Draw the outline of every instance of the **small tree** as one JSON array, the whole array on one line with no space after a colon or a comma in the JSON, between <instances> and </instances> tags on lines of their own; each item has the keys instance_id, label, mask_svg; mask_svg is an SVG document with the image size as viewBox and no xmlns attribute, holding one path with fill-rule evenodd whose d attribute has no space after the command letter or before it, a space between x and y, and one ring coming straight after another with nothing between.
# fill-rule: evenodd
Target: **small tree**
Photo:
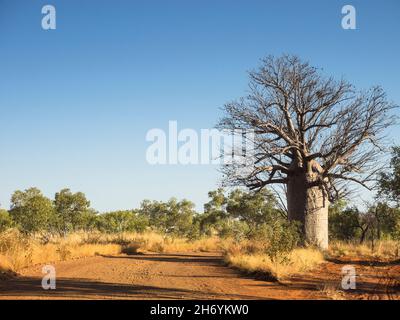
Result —
<instances>
[{"instance_id":1,"label":"small tree","mask_svg":"<svg viewBox=\"0 0 400 320\"><path fill-rule=\"evenodd\" d=\"M332 78L325 78L316 68L294 56L285 55L279 58L270 57L264 58L259 69L250 73L250 93L245 97L225 105L225 115L219 123L219 128L230 130L251 130L255 134L245 136L254 146L254 150L247 153L245 165L241 162L225 165L223 169L227 183L234 185L244 185L251 189L259 190L270 184L283 184L287 191L287 206L289 219L301 222L306 241L326 249L328 245L328 212L329 204L347 191L344 186L349 182L357 183L367 188L378 169L377 165L382 150L384 129L393 123L393 119L387 113L395 106L388 102L384 92L380 87L375 87L366 92L357 92L353 86L344 80L336 81Z\"/></svg>"},{"instance_id":2,"label":"small tree","mask_svg":"<svg viewBox=\"0 0 400 320\"><path fill-rule=\"evenodd\" d=\"M84 228L87 221L91 214L89 211L90 206L90 202L86 198L85 194L81 192L73 193L68 189L62 189L61 191L55 194L55 198L54 203L55 209L57 216L57 220L60 230L64 235L71 231Z\"/></svg>"},{"instance_id":3,"label":"small tree","mask_svg":"<svg viewBox=\"0 0 400 320\"><path fill-rule=\"evenodd\" d=\"M208 197L211 199L204 206L204 213L198 216L200 233L202 234L211 235L215 233L219 233L221 226L223 222L227 217L226 204L227 206L227 199L223 189L219 187L219 189L208 192Z\"/></svg>"},{"instance_id":4,"label":"small tree","mask_svg":"<svg viewBox=\"0 0 400 320\"><path fill-rule=\"evenodd\" d=\"M366 227L360 223L360 213L358 209L354 207L345 208L345 202L339 201L330 206L329 211L329 218L330 222L329 227L329 232L330 238L334 239L343 240L349 241L355 239Z\"/></svg>"},{"instance_id":5,"label":"small tree","mask_svg":"<svg viewBox=\"0 0 400 320\"><path fill-rule=\"evenodd\" d=\"M31 233L40 231L49 230L51 222L54 217L54 208L51 200L42 195L41 191L36 188L31 188L24 191L15 191L11 199L11 205L10 214L13 219L24 234L25 233Z\"/></svg>"},{"instance_id":6,"label":"small tree","mask_svg":"<svg viewBox=\"0 0 400 320\"><path fill-rule=\"evenodd\" d=\"M370 225L370 236L371 240L380 240L383 238L397 238L396 236L399 231L400 221L400 210L397 208L393 208L386 203L378 202L377 204L371 205L368 209L367 214L370 218L369 217Z\"/></svg>"},{"instance_id":7,"label":"small tree","mask_svg":"<svg viewBox=\"0 0 400 320\"><path fill-rule=\"evenodd\" d=\"M259 192L245 192L240 189L236 189L229 194L227 201L227 209L228 216L236 218L249 224L253 228L277 218L282 214L276 207L276 199L270 191L265 189Z\"/></svg>"},{"instance_id":8,"label":"small tree","mask_svg":"<svg viewBox=\"0 0 400 320\"><path fill-rule=\"evenodd\" d=\"M400 147L396 146L392 148L392 155L389 170L380 174L379 185L379 191L378 195L388 200L394 202L398 207L400 204Z\"/></svg>"},{"instance_id":9,"label":"small tree","mask_svg":"<svg viewBox=\"0 0 400 320\"><path fill-rule=\"evenodd\" d=\"M199 216L200 231L204 234L208 234L216 233L224 237L233 237L239 241L244 238L248 238L261 240L262 239L266 241L270 236L271 232L271 226L281 223L285 224L284 213L277 208L277 202L274 196L269 190L265 189L258 192L251 191L247 191L243 189L235 189L226 194L222 188L209 192L210 201L204 205L204 213Z\"/></svg>"},{"instance_id":10,"label":"small tree","mask_svg":"<svg viewBox=\"0 0 400 320\"><path fill-rule=\"evenodd\" d=\"M134 232L132 231L143 232L148 224L148 220L142 215L138 215L138 213L132 210L126 210L122 211L117 211L105 213L98 216L98 228L102 231L113 233L128 232Z\"/></svg>"},{"instance_id":11,"label":"small tree","mask_svg":"<svg viewBox=\"0 0 400 320\"><path fill-rule=\"evenodd\" d=\"M192 231L193 219L197 213L195 212L193 203L187 200L178 201L174 198L172 198L167 202L145 200L143 201L139 210L139 213L147 217L148 217L150 225L164 233L168 233L182 236L187 234Z\"/></svg>"}]
</instances>

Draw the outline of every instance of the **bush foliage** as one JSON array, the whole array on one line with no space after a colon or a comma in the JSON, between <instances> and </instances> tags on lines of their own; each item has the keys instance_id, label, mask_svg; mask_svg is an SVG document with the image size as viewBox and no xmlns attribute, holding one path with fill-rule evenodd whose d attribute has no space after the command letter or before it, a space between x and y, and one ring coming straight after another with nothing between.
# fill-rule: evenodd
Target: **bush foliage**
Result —
<instances>
[{"instance_id":1,"label":"bush foliage","mask_svg":"<svg viewBox=\"0 0 400 320\"><path fill-rule=\"evenodd\" d=\"M65 236L77 231L98 231L108 234L120 234L126 232L142 233L152 231L173 237L184 237L191 240L207 237L229 238L238 243L247 240L251 240L264 250L271 261L282 258L302 241L299 224L288 222L285 211L280 209L274 196L267 188L257 192L252 192L241 189L235 189L228 192L220 188L209 192L209 201L205 204L203 213L196 212L194 204L186 199L180 200L173 198L165 202L159 201L144 200L139 208L102 213L98 213L90 207L90 202L82 192L73 193L68 189L63 189L55 194L54 199L48 199L38 188L31 188L23 191L17 190L11 197L11 205L9 210L0 209L0 233L12 228L17 228L24 235L40 233L43 239L47 239L53 235ZM398 181L400 181L400 148L394 147L390 171L379 175L378 193L375 203L362 210L354 206L350 206L342 200L332 204L329 209L329 234L331 239L360 242L386 240L400 240L400 218Z\"/></svg>"}]
</instances>

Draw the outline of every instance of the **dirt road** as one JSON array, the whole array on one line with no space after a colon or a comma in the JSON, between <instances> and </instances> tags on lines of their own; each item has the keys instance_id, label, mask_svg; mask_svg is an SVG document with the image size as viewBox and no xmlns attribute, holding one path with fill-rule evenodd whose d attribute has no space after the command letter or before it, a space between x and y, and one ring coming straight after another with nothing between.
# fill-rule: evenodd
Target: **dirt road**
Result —
<instances>
[{"instance_id":1,"label":"dirt road","mask_svg":"<svg viewBox=\"0 0 400 320\"><path fill-rule=\"evenodd\" d=\"M220 256L212 253L195 253L191 254L157 254L106 256L98 256L94 257L62 262L55 264L57 275L57 290L46 291L41 288L42 266L35 266L22 270L20 276L6 281L0 281L0 299L326 299L335 294L341 278L341 267L345 261L328 262L315 271L306 275L298 276L281 283L263 281L244 276L238 272L224 265ZM383 282L376 277L376 267L370 269L360 264L365 280L360 279L360 291L351 293L350 298L369 298L368 290L373 290L372 294L378 293L377 297L386 297L396 291L396 283ZM396 274L400 271L397 265ZM388 266L382 266L386 271Z\"/></svg>"}]
</instances>

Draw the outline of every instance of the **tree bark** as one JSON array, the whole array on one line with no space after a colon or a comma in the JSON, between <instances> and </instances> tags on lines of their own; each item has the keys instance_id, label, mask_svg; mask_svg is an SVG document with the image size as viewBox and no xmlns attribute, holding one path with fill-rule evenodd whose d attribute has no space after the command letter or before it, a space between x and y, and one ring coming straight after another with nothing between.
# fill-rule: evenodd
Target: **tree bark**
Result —
<instances>
[{"instance_id":1,"label":"tree bark","mask_svg":"<svg viewBox=\"0 0 400 320\"><path fill-rule=\"evenodd\" d=\"M361 225L360 227L361 231L360 242L358 243L363 244L365 241L366 236L368 229L369 231L369 226L367 225L364 229Z\"/></svg>"},{"instance_id":2,"label":"tree bark","mask_svg":"<svg viewBox=\"0 0 400 320\"><path fill-rule=\"evenodd\" d=\"M290 176L288 181L287 190L288 218L292 221L299 221L302 225L304 235L306 244L310 245L314 245L322 249L328 249L328 215L329 201L323 188L318 186L309 187L309 183L315 180L317 173L307 173L301 170L299 170Z\"/></svg>"}]
</instances>

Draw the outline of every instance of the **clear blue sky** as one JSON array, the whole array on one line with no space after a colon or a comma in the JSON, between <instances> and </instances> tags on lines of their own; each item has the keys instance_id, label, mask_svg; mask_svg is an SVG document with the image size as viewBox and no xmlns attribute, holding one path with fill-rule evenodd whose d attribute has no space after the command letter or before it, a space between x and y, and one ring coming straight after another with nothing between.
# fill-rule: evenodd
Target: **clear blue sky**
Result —
<instances>
[{"instance_id":1,"label":"clear blue sky","mask_svg":"<svg viewBox=\"0 0 400 320\"><path fill-rule=\"evenodd\" d=\"M144 198L163 200L173 196L191 199L200 209L207 198L207 192L217 187L220 176L215 166L150 166L144 157L149 143L144 140L147 130L158 127L166 129L169 120L177 120L180 128L212 128L220 116L220 107L226 102L244 94L247 86L247 71L257 66L261 57L268 54L294 53L323 68L327 74L345 77L362 89L378 83L383 86L392 100L400 103L399 81L400 69L400 4L398 0L376 1L319 1L183 0L99 1L54 0L40 1L0 0L0 203L7 208L13 190L36 186L50 197L61 188L68 187L75 191L84 191L96 209L105 210L137 207ZM41 7L46 4L55 5L57 12L57 30L44 31L41 27ZM357 30L342 30L341 25L341 7L350 3L357 8ZM395 143L400 131L395 127L391 134Z\"/></svg>"}]
</instances>

